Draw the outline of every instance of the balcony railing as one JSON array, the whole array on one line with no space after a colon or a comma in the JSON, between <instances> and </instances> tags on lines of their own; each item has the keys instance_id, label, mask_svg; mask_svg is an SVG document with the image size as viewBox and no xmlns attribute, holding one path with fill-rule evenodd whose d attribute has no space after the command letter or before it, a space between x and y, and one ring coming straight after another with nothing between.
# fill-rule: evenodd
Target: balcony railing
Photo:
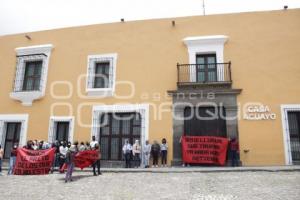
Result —
<instances>
[{"instance_id":1,"label":"balcony railing","mask_svg":"<svg viewBox=\"0 0 300 200\"><path fill-rule=\"evenodd\" d=\"M177 64L178 82L178 84L207 84L212 83L210 84L217 83L215 84L222 83L231 83L232 79L231 78L231 62L227 62L229 63L221 63L199 64Z\"/></svg>"}]
</instances>

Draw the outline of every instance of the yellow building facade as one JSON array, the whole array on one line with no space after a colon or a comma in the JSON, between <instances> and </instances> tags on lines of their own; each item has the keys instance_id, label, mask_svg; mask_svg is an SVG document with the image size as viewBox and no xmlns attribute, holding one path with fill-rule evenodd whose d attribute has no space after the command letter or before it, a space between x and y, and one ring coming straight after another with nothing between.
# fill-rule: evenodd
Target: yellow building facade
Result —
<instances>
[{"instance_id":1,"label":"yellow building facade","mask_svg":"<svg viewBox=\"0 0 300 200\"><path fill-rule=\"evenodd\" d=\"M166 138L168 145L168 163L176 165L181 163L180 136L189 129L183 120L177 117L186 114L186 106L207 108L216 106L220 110L225 110L229 119L200 127L207 127L201 132L209 131L216 126L218 131L209 134L220 134L224 137L237 137L239 141L241 163L245 166L297 164L299 160L300 140L297 142L300 128L300 85L300 68L299 64L300 46L300 9L289 10L188 17L114 23L76 27L4 36L0 36L0 144L8 150L15 141L24 146L28 139L42 140L52 142L57 139L65 139L69 141L90 141L93 134L102 140L102 153L107 160L122 160L120 148L125 139L139 139L143 145L145 140L161 142L161 138ZM123 120L125 116L135 114L135 119ZM108 124L100 126L105 117L108 116ZM111 113L115 113L122 119L114 120Z\"/></svg>"}]
</instances>

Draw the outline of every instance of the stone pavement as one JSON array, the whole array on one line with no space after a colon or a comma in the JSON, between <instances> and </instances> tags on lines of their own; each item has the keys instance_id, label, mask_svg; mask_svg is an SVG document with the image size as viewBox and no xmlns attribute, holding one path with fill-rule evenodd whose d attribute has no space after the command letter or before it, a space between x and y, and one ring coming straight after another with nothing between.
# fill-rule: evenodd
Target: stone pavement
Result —
<instances>
[{"instance_id":1,"label":"stone pavement","mask_svg":"<svg viewBox=\"0 0 300 200\"><path fill-rule=\"evenodd\" d=\"M210 171L206 172L195 172L196 168L184 168L192 171L180 171L180 168L167 168L155 168L148 171L149 172L142 171L135 173L123 171L123 173L115 173L110 170L103 170L103 175L94 177L90 171L78 171L74 172L74 181L69 183L64 183L64 175L56 173L48 175L32 176L0 176L0 199L33 200L41 199L46 200L65 199L80 200L91 199L115 200L137 199L135 200L149 199L153 200L157 199L184 200L195 199L206 200L219 199L264 200L282 199L295 200L300 200L300 174L299 170L279 171L220 171L214 172ZM153 173L155 169L158 172L166 169L166 173Z\"/></svg>"}]
</instances>

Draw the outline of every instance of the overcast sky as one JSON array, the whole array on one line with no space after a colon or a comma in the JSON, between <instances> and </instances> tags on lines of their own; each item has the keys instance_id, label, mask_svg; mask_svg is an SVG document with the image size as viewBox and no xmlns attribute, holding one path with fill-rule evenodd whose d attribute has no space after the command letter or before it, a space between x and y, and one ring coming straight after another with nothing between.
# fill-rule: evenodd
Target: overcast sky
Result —
<instances>
[{"instance_id":1,"label":"overcast sky","mask_svg":"<svg viewBox=\"0 0 300 200\"><path fill-rule=\"evenodd\" d=\"M126 21L133 20L184 16L199 15L203 15L203 0L0 0L0 35L35 31L49 29L64 27L121 21L119 20L124 17ZM300 8L300 0L205 0L205 13L208 14L239 12L269 10L276 10L283 9L283 5L287 5L291 8Z\"/></svg>"}]
</instances>

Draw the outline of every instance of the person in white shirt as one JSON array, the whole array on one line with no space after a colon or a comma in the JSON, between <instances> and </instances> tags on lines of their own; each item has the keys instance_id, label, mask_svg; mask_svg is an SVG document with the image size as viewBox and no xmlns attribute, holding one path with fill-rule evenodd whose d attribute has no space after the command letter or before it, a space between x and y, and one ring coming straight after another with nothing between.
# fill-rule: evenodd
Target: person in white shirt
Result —
<instances>
[{"instance_id":1,"label":"person in white shirt","mask_svg":"<svg viewBox=\"0 0 300 200\"><path fill-rule=\"evenodd\" d=\"M62 144L59 148L59 156L60 154L59 159L60 167L59 165L60 172L65 162L66 156L68 149L67 145L66 147L66 142L62 142Z\"/></svg>"},{"instance_id":2,"label":"person in white shirt","mask_svg":"<svg viewBox=\"0 0 300 200\"><path fill-rule=\"evenodd\" d=\"M167 155L168 147L167 142L165 138L162 139L162 144L160 145L161 155L161 163L163 167L166 167L167 165Z\"/></svg>"},{"instance_id":3,"label":"person in white shirt","mask_svg":"<svg viewBox=\"0 0 300 200\"><path fill-rule=\"evenodd\" d=\"M143 153L144 161L143 165L144 163L145 168L149 168L149 164L150 166L149 162L151 153L151 143L150 145L148 140L147 140L143 148Z\"/></svg>"},{"instance_id":4,"label":"person in white shirt","mask_svg":"<svg viewBox=\"0 0 300 200\"><path fill-rule=\"evenodd\" d=\"M124 145L123 148L122 148L125 159L125 167L127 168L131 168L131 162L130 164L132 151L132 145L128 142L130 141L126 140Z\"/></svg>"},{"instance_id":5,"label":"person in white shirt","mask_svg":"<svg viewBox=\"0 0 300 200\"><path fill-rule=\"evenodd\" d=\"M80 152L86 150L86 145L85 147L84 142L81 142L79 148L79 150Z\"/></svg>"},{"instance_id":6,"label":"person in white shirt","mask_svg":"<svg viewBox=\"0 0 300 200\"><path fill-rule=\"evenodd\" d=\"M95 136L92 136L92 141L90 143L91 148L94 149L96 144L99 144L98 141L97 142Z\"/></svg>"},{"instance_id":7,"label":"person in white shirt","mask_svg":"<svg viewBox=\"0 0 300 200\"><path fill-rule=\"evenodd\" d=\"M136 140L135 143L132 148L133 159L134 163L132 164L134 164L134 168L136 168L140 167L140 163L141 165L140 161L141 147L139 143L139 140Z\"/></svg>"}]
</instances>

